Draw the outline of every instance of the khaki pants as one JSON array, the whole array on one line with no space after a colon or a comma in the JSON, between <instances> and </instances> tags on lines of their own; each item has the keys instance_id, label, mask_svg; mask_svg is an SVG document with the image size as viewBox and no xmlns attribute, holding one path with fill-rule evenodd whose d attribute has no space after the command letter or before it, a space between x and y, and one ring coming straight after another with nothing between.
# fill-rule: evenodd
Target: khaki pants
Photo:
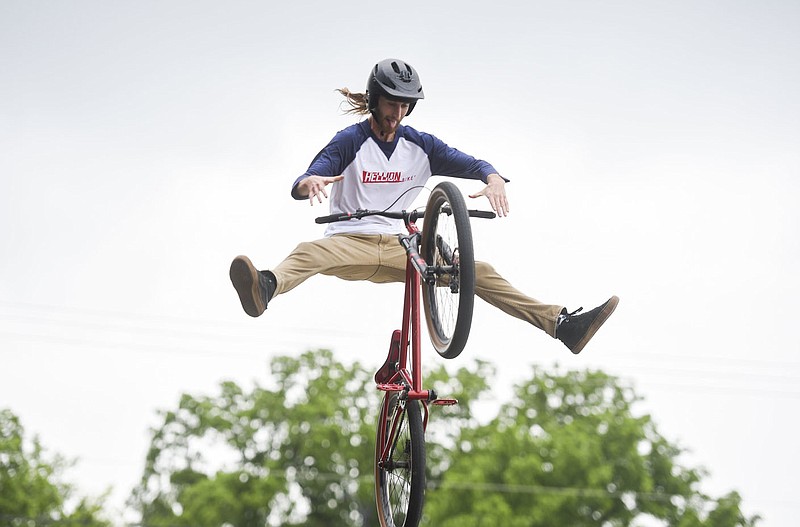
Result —
<instances>
[{"instance_id":1,"label":"khaki pants","mask_svg":"<svg viewBox=\"0 0 800 527\"><path fill-rule=\"evenodd\" d=\"M312 276L318 274L333 276L346 280L361 281L365 280L377 283L404 282L405 278L407 256L395 235L337 235L313 241L300 243L288 257L271 271L277 279L276 295L288 292ZM491 265L483 262L476 262L476 284L475 292L477 296L508 314L525 321L541 329L555 338L556 319L562 310L561 306L544 304L521 293L497 273Z\"/></svg>"}]
</instances>

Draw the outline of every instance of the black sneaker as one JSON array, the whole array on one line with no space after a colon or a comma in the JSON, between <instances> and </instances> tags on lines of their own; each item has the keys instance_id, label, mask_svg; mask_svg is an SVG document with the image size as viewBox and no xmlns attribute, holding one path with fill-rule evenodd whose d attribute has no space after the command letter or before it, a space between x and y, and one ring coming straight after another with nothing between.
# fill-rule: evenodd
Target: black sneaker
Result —
<instances>
[{"instance_id":1,"label":"black sneaker","mask_svg":"<svg viewBox=\"0 0 800 527\"><path fill-rule=\"evenodd\" d=\"M237 256L233 261L230 268L230 278L239 296L242 306L246 313L252 317L258 317L266 310L268 302L272 297L277 285L274 276L270 273L256 270L251 261L245 256Z\"/></svg>"},{"instance_id":2,"label":"black sneaker","mask_svg":"<svg viewBox=\"0 0 800 527\"><path fill-rule=\"evenodd\" d=\"M618 304L619 300L618 296L613 296L600 306L582 314L582 307L569 314L565 308L559 318L555 336L560 340L575 354L580 353L585 346L603 324L614 311Z\"/></svg>"}]
</instances>

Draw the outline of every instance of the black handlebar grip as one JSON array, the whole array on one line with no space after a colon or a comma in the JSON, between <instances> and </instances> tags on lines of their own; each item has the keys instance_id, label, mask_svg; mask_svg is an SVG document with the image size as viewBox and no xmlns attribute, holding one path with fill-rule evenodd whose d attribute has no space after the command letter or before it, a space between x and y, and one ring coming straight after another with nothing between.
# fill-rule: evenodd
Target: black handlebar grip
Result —
<instances>
[{"instance_id":1,"label":"black handlebar grip","mask_svg":"<svg viewBox=\"0 0 800 527\"><path fill-rule=\"evenodd\" d=\"M491 219L496 218L496 214L490 211L472 210L468 211L470 217L474 217L487 219Z\"/></svg>"},{"instance_id":2,"label":"black handlebar grip","mask_svg":"<svg viewBox=\"0 0 800 527\"><path fill-rule=\"evenodd\" d=\"M335 222L348 220L354 217L350 214L333 214L331 215L323 216L315 218L315 223L320 224L330 223Z\"/></svg>"}]
</instances>

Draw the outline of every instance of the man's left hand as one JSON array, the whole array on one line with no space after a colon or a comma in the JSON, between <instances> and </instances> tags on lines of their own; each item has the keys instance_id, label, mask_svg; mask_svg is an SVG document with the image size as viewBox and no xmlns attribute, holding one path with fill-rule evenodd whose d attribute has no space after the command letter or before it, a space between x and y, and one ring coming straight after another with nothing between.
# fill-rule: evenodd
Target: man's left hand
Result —
<instances>
[{"instance_id":1,"label":"man's left hand","mask_svg":"<svg viewBox=\"0 0 800 527\"><path fill-rule=\"evenodd\" d=\"M498 216L503 217L508 215L509 211L509 206L505 190L505 180L497 174L490 174L487 178L487 184L480 192L470 195L469 198L476 198L482 196L487 197L493 210Z\"/></svg>"}]
</instances>

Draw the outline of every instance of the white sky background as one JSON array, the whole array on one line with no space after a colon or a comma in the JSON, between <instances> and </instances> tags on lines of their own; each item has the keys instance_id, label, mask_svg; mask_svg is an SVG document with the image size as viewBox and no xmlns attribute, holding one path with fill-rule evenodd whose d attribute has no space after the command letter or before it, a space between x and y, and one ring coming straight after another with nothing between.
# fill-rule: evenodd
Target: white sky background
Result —
<instances>
[{"instance_id":1,"label":"white sky background","mask_svg":"<svg viewBox=\"0 0 800 527\"><path fill-rule=\"evenodd\" d=\"M732 2L404 2L402 6L357 2L51 2L6 0L0 4L0 407L10 407L49 449L80 460L68 474L87 493L98 494L111 485L116 509L139 479L157 409L175 408L180 392L211 394L225 378L247 385L264 380L269 357L330 346L340 358L378 367L399 319L400 285L352 284L319 276L271 304L266 316L254 320L244 314L226 275L230 259L243 252L264 268L277 264L298 242L322 235L312 219L328 210L290 199L289 186L336 131L355 121L339 112L338 86L362 91L371 65L391 55L410 61L421 73L426 97L406 122L494 165L508 178L512 212L508 219L474 223L477 258L488 260L520 289L547 302L590 308L618 293L621 306L583 354L574 358L560 343L478 301L470 346L452 366L477 357L491 360L499 369L498 403L533 364L601 368L634 384L665 437L691 450L684 462L710 470L704 489L714 496L738 489L749 513L760 512L767 527L793 525L799 512L797 442L800 365L793 312L800 292L798 273L800 211L800 4L790 1Z\"/></svg>"}]
</instances>

